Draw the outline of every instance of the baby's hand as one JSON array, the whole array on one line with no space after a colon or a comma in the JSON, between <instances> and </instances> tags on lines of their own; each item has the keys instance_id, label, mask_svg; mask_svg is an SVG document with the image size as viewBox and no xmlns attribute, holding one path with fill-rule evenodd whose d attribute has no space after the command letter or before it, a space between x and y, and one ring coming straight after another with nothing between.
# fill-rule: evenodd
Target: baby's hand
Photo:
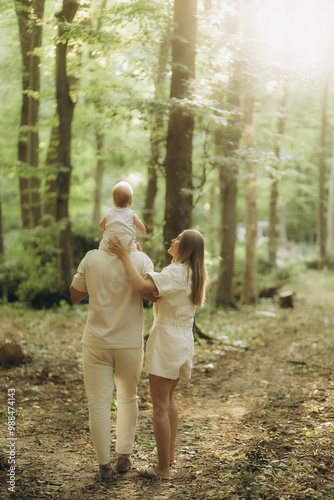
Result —
<instances>
[{"instance_id":1,"label":"baby's hand","mask_svg":"<svg viewBox=\"0 0 334 500\"><path fill-rule=\"evenodd\" d=\"M142 248L140 243L138 241L134 240L134 242L138 250L142 252Z\"/></svg>"}]
</instances>

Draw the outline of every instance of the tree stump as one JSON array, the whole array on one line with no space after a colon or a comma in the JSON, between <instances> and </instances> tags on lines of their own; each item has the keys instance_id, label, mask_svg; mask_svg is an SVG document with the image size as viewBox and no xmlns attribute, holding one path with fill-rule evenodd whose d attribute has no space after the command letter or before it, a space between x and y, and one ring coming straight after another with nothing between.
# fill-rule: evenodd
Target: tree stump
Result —
<instances>
[{"instance_id":1,"label":"tree stump","mask_svg":"<svg viewBox=\"0 0 334 500\"><path fill-rule=\"evenodd\" d=\"M279 294L279 304L281 308L292 308L294 307L293 302L293 298L294 292L290 291L286 291Z\"/></svg>"},{"instance_id":2,"label":"tree stump","mask_svg":"<svg viewBox=\"0 0 334 500\"><path fill-rule=\"evenodd\" d=\"M0 347L0 364L4 366L9 365L15 365L19 364L23 357L23 354L21 346L13 342L7 342Z\"/></svg>"}]
</instances>

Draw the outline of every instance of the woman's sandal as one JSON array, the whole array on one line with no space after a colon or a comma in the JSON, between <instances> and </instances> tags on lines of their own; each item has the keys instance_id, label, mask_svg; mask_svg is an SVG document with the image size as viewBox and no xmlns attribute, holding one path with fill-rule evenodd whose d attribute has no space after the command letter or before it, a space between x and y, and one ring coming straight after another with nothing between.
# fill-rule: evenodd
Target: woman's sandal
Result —
<instances>
[{"instance_id":1,"label":"woman's sandal","mask_svg":"<svg viewBox=\"0 0 334 500\"><path fill-rule=\"evenodd\" d=\"M165 476L157 474L155 471L154 467L151 465L146 465L138 468L137 469L138 474L141 476L148 478L156 478L165 480L169 480L170 478L169 476Z\"/></svg>"}]
</instances>

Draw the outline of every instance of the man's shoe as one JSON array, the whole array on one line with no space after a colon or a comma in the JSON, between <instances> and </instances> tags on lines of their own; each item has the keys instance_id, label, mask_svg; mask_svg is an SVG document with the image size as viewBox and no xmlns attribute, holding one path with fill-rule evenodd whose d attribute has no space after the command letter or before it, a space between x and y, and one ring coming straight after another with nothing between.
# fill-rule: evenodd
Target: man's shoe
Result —
<instances>
[{"instance_id":1,"label":"man's shoe","mask_svg":"<svg viewBox=\"0 0 334 500\"><path fill-rule=\"evenodd\" d=\"M112 465L110 463L108 464L99 466L99 470L101 479L105 481L111 480L113 478L113 474L115 474L115 471Z\"/></svg>"},{"instance_id":2,"label":"man's shoe","mask_svg":"<svg viewBox=\"0 0 334 500\"><path fill-rule=\"evenodd\" d=\"M130 468L132 464L131 458L127 457L120 456L117 461L116 468L117 472L127 472Z\"/></svg>"}]
</instances>

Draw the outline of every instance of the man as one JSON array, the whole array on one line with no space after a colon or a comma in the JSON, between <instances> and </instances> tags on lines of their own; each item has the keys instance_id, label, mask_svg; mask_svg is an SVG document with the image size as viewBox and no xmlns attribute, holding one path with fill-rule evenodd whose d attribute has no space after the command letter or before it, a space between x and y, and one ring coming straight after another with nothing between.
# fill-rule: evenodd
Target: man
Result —
<instances>
[{"instance_id":1,"label":"man","mask_svg":"<svg viewBox=\"0 0 334 500\"><path fill-rule=\"evenodd\" d=\"M82 340L83 348L83 369L85 389L88 401L90 428L93 445L96 452L99 465L100 475L103 480L111 479L115 471L110 461L110 411L114 384L116 385L117 399L116 452L118 456L116 467L117 472L126 472L131 466L131 454L134 440L137 417L137 387L142 369L143 353L143 311L141 295L133 290L120 257L102 250L92 250L87 253L79 265L70 287L71 298L73 302L79 302L89 295L89 303L88 316ZM153 264L146 254L139 251L131 251L131 258L139 273L144 276L153 270Z\"/></svg>"}]
</instances>

